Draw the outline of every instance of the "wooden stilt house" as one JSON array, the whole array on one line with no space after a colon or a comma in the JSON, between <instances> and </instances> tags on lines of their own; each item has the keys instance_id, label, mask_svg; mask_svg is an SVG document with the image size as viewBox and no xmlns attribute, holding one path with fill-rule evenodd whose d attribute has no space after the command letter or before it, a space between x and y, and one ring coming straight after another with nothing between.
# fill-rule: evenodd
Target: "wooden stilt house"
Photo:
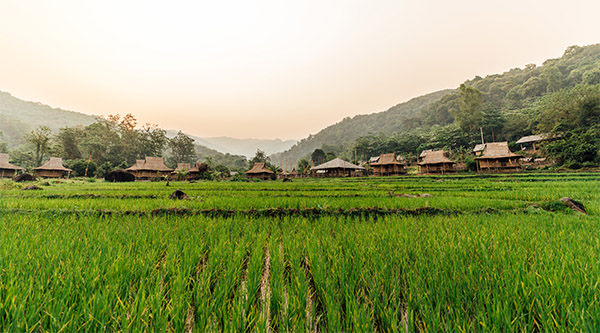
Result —
<instances>
[{"instance_id":1,"label":"wooden stilt house","mask_svg":"<svg viewBox=\"0 0 600 333\"><path fill-rule=\"evenodd\" d=\"M388 176L401 175L406 173L405 168L405 164L404 160L400 161L397 160L395 153L391 153L387 154L381 154L377 159L370 163L370 165L372 168L374 176Z\"/></svg>"},{"instance_id":2,"label":"wooden stilt house","mask_svg":"<svg viewBox=\"0 0 600 333\"><path fill-rule=\"evenodd\" d=\"M13 165L9 163L9 155L5 153L0 153L0 178L9 177L13 177L17 171L21 171L25 169L24 168Z\"/></svg>"},{"instance_id":3,"label":"wooden stilt house","mask_svg":"<svg viewBox=\"0 0 600 333\"><path fill-rule=\"evenodd\" d=\"M162 178L170 175L173 170L165 165L163 157L146 157L143 165L137 168L137 178L141 180L149 180L157 178Z\"/></svg>"},{"instance_id":4,"label":"wooden stilt house","mask_svg":"<svg viewBox=\"0 0 600 333\"><path fill-rule=\"evenodd\" d=\"M247 177L250 178L266 180L270 180L274 174L274 172L267 168L266 169L265 163L254 163L253 167L249 170L246 173Z\"/></svg>"},{"instance_id":5,"label":"wooden stilt house","mask_svg":"<svg viewBox=\"0 0 600 333\"><path fill-rule=\"evenodd\" d=\"M132 174L137 180L138 178L139 168L142 167L145 161L146 160L140 159L135 161L134 165L124 170Z\"/></svg>"},{"instance_id":6,"label":"wooden stilt house","mask_svg":"<svg viewBox=\"0 0 600 333\"><path fill-rule=\"evenodd\" d=\"M65 176L69 179L72 170L64 167L62 163L62 158L50 157L50 160L43 165L34 169L34 174L36 177L49 178L61 178Z\"/></svg>"},{"instance_id":7,"label":"wooden stilt house","mask_svg":"<svg viewBox=\"0 0 600 333\"><path fill-rule=\"evenodd\" d=\"M475 157L479 172L513 172L522 170L519 160L522 157L511 152L508 146L508 142L494 142L492 143L486 143L483 152L480 156Z\"/></svg>"},{"instance_id":8,"label":"wooden stilt house","mask_svg":"<svg viewBox=\"0 0 600 333\"><path fill-rule=\"evenodd\" d=\"M430 150L426 150L421 153L418 163L417 163L420 167L420 174L443 174L456 172L456 162L452 161L447 157L447 153L443 150L438 150L434 151Z\"/></svg>"},{"instance_id":9,"label":"wooden stilt house","mask_svg":"<svg viewBox=\"0 0 600 333\"><path fill-rule=\"evenodd\" d=\"M358 176L362 176L363 172L365 169L364 167L358 166L338 158L332 160L312 168L312 175L315 177L343 177Z\"/></svg>"}]
</instances>

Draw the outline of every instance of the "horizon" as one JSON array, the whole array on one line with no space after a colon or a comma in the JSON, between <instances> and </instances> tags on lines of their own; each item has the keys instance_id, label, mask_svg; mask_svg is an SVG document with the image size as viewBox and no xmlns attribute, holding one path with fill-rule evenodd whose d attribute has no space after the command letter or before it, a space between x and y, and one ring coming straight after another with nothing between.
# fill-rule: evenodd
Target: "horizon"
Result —
<instances>
[{"instance_id":1,"label":"horizon","mask_svg":"<svg viewBox=\"0 0 600 333\"><path fill-rule=\"evenodd\" d=\"M600 8L600 4L589 1L579 1L569 7L557 2L534 1L523 4L515 0L491 5L466 0L457 4L439 3L429 4L387 1L379 3L341 2L289 4L267 1L250 4L232 1L215 4L163 4L155 2L87 4L71 0L29 6L21 2L0 4L0 27L13 32L0 37L5 50L0 56L0 89L18 98L88 115L133 114L140 124L150 123L203 138L226 137L240 139L298 141L346 118L383 111L413 98L444 89L456 89L464 80L500 73L532 63L539 65L548 59L560 57L569 46L597 44L594 16Z\"/></svg>"}]
</instances>

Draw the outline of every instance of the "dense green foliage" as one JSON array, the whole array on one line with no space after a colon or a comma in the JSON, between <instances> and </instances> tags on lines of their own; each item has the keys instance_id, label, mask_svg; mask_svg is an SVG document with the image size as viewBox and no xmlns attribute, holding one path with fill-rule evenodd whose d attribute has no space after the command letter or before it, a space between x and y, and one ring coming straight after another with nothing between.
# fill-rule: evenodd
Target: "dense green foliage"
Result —
<instances>
[{"instance_id":1,"label":"dense green foliage","mask_svg":"<svg viewBox=\"0 0 600 333\"><path fill-rule=\"evenodd\" d=\"M506 141L513 143L522 136L552 131L558 123L568 120L564 125L570 128L576 123L599 124L597 95L600 74L600 44L582 47L574 46L568 48L562 57L545 61L541 67L532 64L503 73L479 77L464 82L459 89L434 93L396 106L385 112L346 119L300 142L297 146L286 152L273 156L274 161L309 159L312 152L324 144L338 144L341 152L337 155L350 160L356 155L363 160L384 153L394 152L410 158L416 156L424 149L472 150L474 144L481 142L479 128L482 128L485 142ZM559 163L567 163L576 157L565 159L557 158ZM586 102L581 102L580 96L587 96ZM600 161L587 159L591 164ZM583 127L577 127L576 131L581 131ZM543 124L554 123L550 127ZM570 136L566 134L565 139L569 140ZM560 100L556 106L551 104Z\"/></svg>"},{"instance_id":2,"label":"dense green foliage","mask_svg":"<svg viewBox=\"0 0 600 333\"><path fill-rule=\"evenodd\" d=\"M597 240L600 195L597 173L469 176L366 178L249 183L218 182L180 183L141 183L119 184L77 181L52 181L40 191L21 191L22 184L1 181L0 262L0 328L7 331L171 330L178 331L249 331L270 329L281 331L417 331L556 331L569 330L596 331L600 326L599 280L600 245ZM561 196L570 196L584 203L589 215L573 212L553 203ZM186 200L168 200L175 184L191 197ZM413 199L399 194L431 194Z\"/></svg>"}]
</instances>

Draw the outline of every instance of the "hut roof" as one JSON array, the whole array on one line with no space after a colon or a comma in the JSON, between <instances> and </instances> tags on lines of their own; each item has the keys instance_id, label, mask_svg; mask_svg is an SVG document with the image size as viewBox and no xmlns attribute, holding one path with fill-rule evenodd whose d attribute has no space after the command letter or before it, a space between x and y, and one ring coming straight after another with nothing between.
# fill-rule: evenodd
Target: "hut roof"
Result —
<instances>
[{"instance_id":1,"label":"hut roof","mask_svg":"<svg viewBox=\"0 0 600 333\"><path fill-rule=\"evenodd\" d=\"M456 163L445 156L445 151L443 150L437 150L435 151L427 150L422 152L420 156L423 160L417 164L422 165L431 164L452 163Z\"/></svg>"},{"instance_id":2,"label":"hut roof","mask_svg":"<svg viewBox=\"0 0 600 333\"><path fill-rule=\"evenodd\" d=\"M142 167L145 161L141 159L137 160L136 161L131 167L130 167L124 170L137 170L141 167Z\"/></svg>"},{"instance_id":3,"label":"hut roof","mask_svg":"<svg viewBox=\"0 0 600 333\"><path fill-rule=\"evenodd\" d=\"M253 167L248 171L246 172L247 174L268 173L272 173L274 172L265 167L265 163L254 163Z\"/></svg>"},{"instance_id":4,"label":"hut roof","mask_svg":"<svg viewBox=\"0 0 600 333\"><path fill-rule=\"evenodd\" d=\"M190 163L178 163L176 168L175 171L182 170L182 169L189 170L191 169Z\"/></svg>"},{"instance_id":5,"label":"hut roof","mask_svg":"<svg viewBox=\"0 0 600 333\"><path fill-rule=\"evenodd\" d=\"M337 169L356 169L360 170L364 169L363 167L355 165L346 161L342 160L338 158L335 158L335 159L314 167L311 169L316 170Z\"/></svg>"},{"instance_id":6,"label":"hut roof","mask_svg":"<svg viewBox=\"0 0 600 333\"><path fill-rule=\"evenodd\" d=\"M72 171L71 169L65 168L62 164L62 158L52 157L51 156L49 161L48 161L43 165L34 169L35 170L43 170L62 171Z\"/></svg>"},{"instance_id":7,"label":"hut roof","mask_svg":"<svg viewBox=\"0 0 600 333\"><path fill-rule=\"evenodd\" d=\"M24 170L24 168L16 166L13 165L9 163L9 155L5 153L0 153L0 169L20 170Z\"/></svg>"},{"instance_id":8,"label":"hut roof","mask_svg":"<svg viewBox=\"0 0 600 333\"><path fill-rule=\"evenodd\" d=\"M290 175L297 175L298 174L295 168L294 167L290 173Z\"/></svg>"},{"instance_id":9,"label":"hut roof","mask_svg":"<svg viewBox=\"0 0 600 333\"><path fill-rule=\"evenodd\" d=\"M485 144L477 144L474 148L472 152L479 152L484 150L485 148Z\"/></svg>"},{"instance_id":10,"label":"hut roof","mask_svg":"<svg viewBox=\"0 0 600 333\"><path fill-rule=\"evenodd\" d=\"M481 156L474 158L477 159L493 159L510 157L519 156L511 152L508 146L508 142L495 142L491 143L486 143L485 148Z\"/></svg>"},{"instance_id":11,"label":"hut roof","mask_svg":"<svg viewBox=\"0 0 600 333\"><path fill-rule=\"evenodd\" d=\"M162 157L146 157L144 164L140 167L138 167L138 170L155 171L173 171L173 169L167 167L164 163L164 161Z\"/></svg>"},{"instance_id":12,"label":"hut roof","mask_svg":"<svg viewBox=\"0 0 600 333\"><path fill-rule=\"evenodd\" d=\"M389 153L387 154L381 154L377 160L377 161L374 162L370 164L373 165L386 165L395 164L399 165L406 164L398 161L396 157L395 153Z\"/></svg>"},{"instance_id":13,"label":"hut roof","mask_svg":"<svg viewBox=\"0 0 600 333\"><path fill-rule=\"evenodd\" d=\"M516 143L519 144L535 142L557 138L562 137L559 135L553 135L548 133L544 133L542 134L526 136L525 136L519 139Z\"/></svg>"}]
</instances>

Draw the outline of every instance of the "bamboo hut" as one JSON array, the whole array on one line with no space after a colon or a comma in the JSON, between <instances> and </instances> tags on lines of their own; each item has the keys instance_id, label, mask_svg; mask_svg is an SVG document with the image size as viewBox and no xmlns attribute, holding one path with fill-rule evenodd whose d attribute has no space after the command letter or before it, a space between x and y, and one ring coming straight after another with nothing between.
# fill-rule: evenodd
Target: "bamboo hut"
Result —
<instances>
[{"instance_id":1,"label":"bamboo hut","mask_svg":"<svg viewBox=\"0 0 600 333\"><path fill-rule=\"evenodd\" d=\"M272 175L274 175L274 172L265 167L265 163L254 163L253 167L249 170L246 173L246 174L248 178L252 178L266 180L272 179Z\"/></svg>"},{"instance_id":2,"label":"bamboo hut","mask_svg":"<svg viewBox=\"0 0 600 333\"><path fill-rule=\"evenodd\" d=\"M512 172L521 170L520 159L522 157L511 152L508 146L508 142L494 142L492 143L486 143L485 148L481 156L475 157L476 162L477 160L478 171L483 172Z\"/></svg>"},{"instance_id":3,"label":"bamboo hut","mask_svg":"<svg viewBox=\"0 0 600 333\"><path fill-rule=\"evenodd\" d=\"M362 176L363 172L365 169L364 167L358 166L338 158L332 160L312 168L312 175L316 177L343 177L358 176Z\"/></svg>"},{"instance_id":4,"label":"bamboo hut","mask_svg":"<svg viewBox=\"0 0 600 333\"><path fill-rule=\"evenodd\" d=\"M134 165L124 170L132 174L137 180L138 176L139 168L142 167L145 161L146 160L140 159L135 161Z\"/></svg>"},{"instance_id":5,"label":"bamboo hut","mask_svg":"<svg viewBox=\"0 0 600 333\"><path fill-rule=\"evenodd\" d=\"M456 172L456 163L448 158L444 150L438 150L434 151L430 150L426 150L421 153L418 163L417 163L420 167L420 174L440 174L451 173Z\"/></svg>"},{"instance_id":6,"label":"bamboo hut","mask_svg":"<svg viewBox=\"0 0 600 333\"><path fill-rule=\"evenodd\" d=\"M519 144L522 151L526 151L531 153L535 153L539 151L539 146L535 145L545 141L549 141L560 137L560 135L552 135L545 133L547 134L542 134L526 136L520 138L516 143Z\"/></svg>"},{"instance_id":7,"label":"bamboo hut","mask_svg":"<svg viewBox=\"0 0 600 333\"><path fill-rule=\"evenodd\" d=\"M290 178L298 178L299 176L299 175L295 168L293 168L291 172L289 174Z\"/></svg>"},{"instance_id":8,"label":"bamboo hut","mask_svg":"<svg viewBox=\"0 0 600 333\"><path fill-rule=\"evenodd\" d=\"M179 179L182 180L192 180L199 179L200 175L199 162L196 162L194 166L192 168L190 163L178 163L176 169L172 172L171 173L171 178L177 178L179 172L185 172L185 176L184 179Z\"/></svg>"},{"instance_id":9,"label":"bamboo hut","mask_svg":"<svg viewBox=\"0 0 600 333\"><path fill-rule=\"evenodd\" d=\"M150 180L156 178L161 178L170 175L173 169L167 167L164 163L164 159L161 157L146 157L143 165L137 168L137 173L136 178L142 180Z\"/></svg>"},{"instance_id":10,"label":"bamboo hut","mask_svg":"<svg viewBox=\"0 0 600 333\"><path fill-rule=\"evenodd\" d=\"M24 168L13 165L9 163L9 155L5 153L0 153L0 178L9 177L13 177L17 171L22 171L25 169Z\"/></svg>"},{"instance_id":11,"label":"bamboo hut","mask_svg":"<svg viewBox=\"0 0 600 333\"><path fill-rule=\"evenodd\" d=\"M50 157L50 160L43 165L34 169L34 174L36 177L51 178L60 178L66 175L68 179L72 170L64 167L62 163L62 158Z\"/></svg>"},{"instance_id":12,"label":"bamboo hut","mask_svg":"<svg viewBox=\"0 0 600 333\"><path fill-rule=\"evenodd\" d=\"M404 160L400 161L397 160L395 153L390 153L386 154L382 154L373 161L373 159L370 160L373 162L369 163L373 170L373 175L378 176L388 176L401 175L406 173L404 168L406 163L405 164Z\"/></svg>"}]
</instances>

